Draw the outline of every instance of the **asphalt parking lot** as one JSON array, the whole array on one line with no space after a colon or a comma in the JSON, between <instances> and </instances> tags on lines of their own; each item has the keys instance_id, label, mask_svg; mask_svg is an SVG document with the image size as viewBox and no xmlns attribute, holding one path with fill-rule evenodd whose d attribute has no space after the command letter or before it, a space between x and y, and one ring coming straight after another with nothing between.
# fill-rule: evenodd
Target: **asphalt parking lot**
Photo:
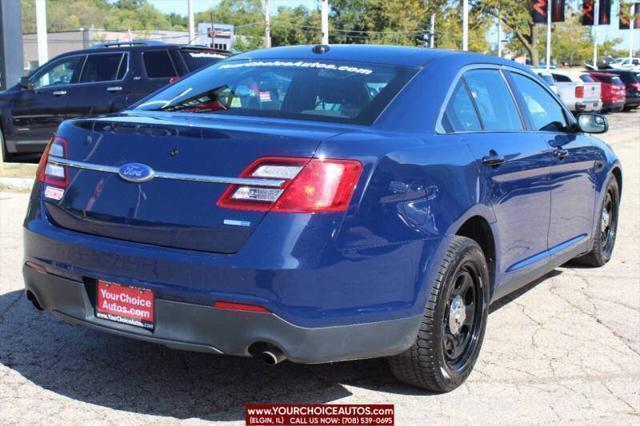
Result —
<instances>
[{"instance_id":1,"label":"asphalt parking lot","mask_svg":"<svg viewBox=\"0 0 640 426\"><path fill-rule=\"evenodd\" d=\"M563 267L493 307L481 356L468 382L450 394L433 395L396 383L383 359L310 366L285 363L272 368L254 360L181 352L66 324L49 314L36 311L23 296L21 270L22 250L21 225L28 199L27 193L0 192L0 423L128 424L215 421L244 422L244 405L249 402L308 403L394 403L397 424L456 423L543 423L560 422L640 424L640 228L640 111L610 115L611 131L604 136L621 158L624 169L624 184L618 238L613 260L602 269Z\"/></svg>"}]
</instances>

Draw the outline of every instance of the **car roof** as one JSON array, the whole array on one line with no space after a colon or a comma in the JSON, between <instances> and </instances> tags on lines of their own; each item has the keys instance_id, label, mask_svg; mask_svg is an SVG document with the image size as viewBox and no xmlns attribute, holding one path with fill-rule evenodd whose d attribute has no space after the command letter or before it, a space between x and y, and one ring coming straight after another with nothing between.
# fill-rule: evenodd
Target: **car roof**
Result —
<instances>
[{"instance_id":1,"label":"car roof","mask_svg":"<svg viewBox=\"0 0 640 426\"><path fill-rule=\"evenodd\" d=\"M114 52L131 51L142 50L146 51L150 50L171 49L185 49L194 50L213 51L217 53L224 54L225 52L205 46L197 45L175 44L167 44L163 43L153 44L127 44L124 41L121 45L115 44L108 46L102 46L99 44L88 48L65 52L51 59L61 58L67 56L82 54Z\"/></svg>"},{"instance_id":2,"label":"car roof","mask_svg":"<svg viewBox=\"0 0 640 426\"><path fill-rule=\"evenodd\" d=\"M585 72L594 75L605 77L615 77L616 75L610 72L600 71L587 71Z\"/></svg>"},{"instance_id":3,"label":"car roof","mask_svg":"<svg viewBox=\"0 0 640 426\"><path fill-rule=\"evenodd\" d=\"M321 53L314 53L314 45L299 45L256 50L236 55L233 59L247 59L254 60L271 59L293 59L326 60L352 62L362 62L413 67L420 67L433 60L447 57L456 59L462 63L483 63L506 64L521 67L517 63L492 56L446 50L415 47L380 45L329 45L327 50Z\"/></svg>"}]
</instances>

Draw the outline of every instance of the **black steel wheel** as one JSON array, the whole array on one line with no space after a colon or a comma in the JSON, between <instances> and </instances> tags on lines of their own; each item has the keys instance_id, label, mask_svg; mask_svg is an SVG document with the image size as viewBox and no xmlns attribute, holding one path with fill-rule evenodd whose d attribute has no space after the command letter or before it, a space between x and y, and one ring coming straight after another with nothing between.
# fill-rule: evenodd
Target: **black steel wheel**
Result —
<instances>
[{"instance_id":1,"label":"black steel wheel","mask_svg":"<svg viewBox=\"0 0 640 426\"><path fill-rule=\"evenodd\" d=\"M597 217L598 222L594 234L592 248L590 252L576 259L576 262L584 265L598 267L602 266L610 260L614 249L616 238L619 212L620 198L620 193L619 186L615 177L611 175L605 187L605 193Z\"/></svg>"},{"instance_id":2,"label":"black steel wheel","mask_svg":"<svg viewBox=\"0 0 640 426\"><path fill-rule=\"evenodd\" d=\"M442 261L435 281L430 289L423 319L414 344L406 351L389 359L392 372L402 382L425 389L438 392L446 392L454 389L463 383L471 372L479 354L486 326L488 312L490 289L488 266L483 251L476 242L468 238L456 236L451 243Z\"/></svg>"}]
</instances>

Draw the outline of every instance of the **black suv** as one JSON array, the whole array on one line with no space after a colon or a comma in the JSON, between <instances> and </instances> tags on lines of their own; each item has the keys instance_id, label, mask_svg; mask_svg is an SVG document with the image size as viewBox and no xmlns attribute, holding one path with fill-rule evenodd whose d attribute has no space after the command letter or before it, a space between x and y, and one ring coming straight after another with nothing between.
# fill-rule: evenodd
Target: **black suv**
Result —
<instances>
[{"instance_id":1,"label":"black suv","mask_svg":"<svg viewBox=\"0 0 640 426\"><path fill-rule=\"evenodd\" d=\"M0 143L6 155L21 153L40 153L60 122L69 118L110 113L122 110L161 87L195 70L224 59L230 53L200 46L173 45L150 41L98 44L89 49L70 52L60 55L23 77L17 85L0 94Z\"/></svg>"}]
</instances>

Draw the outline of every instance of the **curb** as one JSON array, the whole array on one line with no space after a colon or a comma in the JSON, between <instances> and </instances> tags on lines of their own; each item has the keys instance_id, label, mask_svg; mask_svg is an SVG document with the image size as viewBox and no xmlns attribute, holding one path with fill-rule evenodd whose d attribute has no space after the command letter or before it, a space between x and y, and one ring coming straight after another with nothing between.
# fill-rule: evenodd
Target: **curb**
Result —
<instances>
[{"instance_id":1,"label":"curb","mask_svg":"<svg viewBox=\"0 0 640 426\"><path fill-rule=\"evenodd\" d=\"M34 182L33 178L2 177L0 178L0 190L11 191L27 192L31 190Z\"/></svg>"}]
</instances>

